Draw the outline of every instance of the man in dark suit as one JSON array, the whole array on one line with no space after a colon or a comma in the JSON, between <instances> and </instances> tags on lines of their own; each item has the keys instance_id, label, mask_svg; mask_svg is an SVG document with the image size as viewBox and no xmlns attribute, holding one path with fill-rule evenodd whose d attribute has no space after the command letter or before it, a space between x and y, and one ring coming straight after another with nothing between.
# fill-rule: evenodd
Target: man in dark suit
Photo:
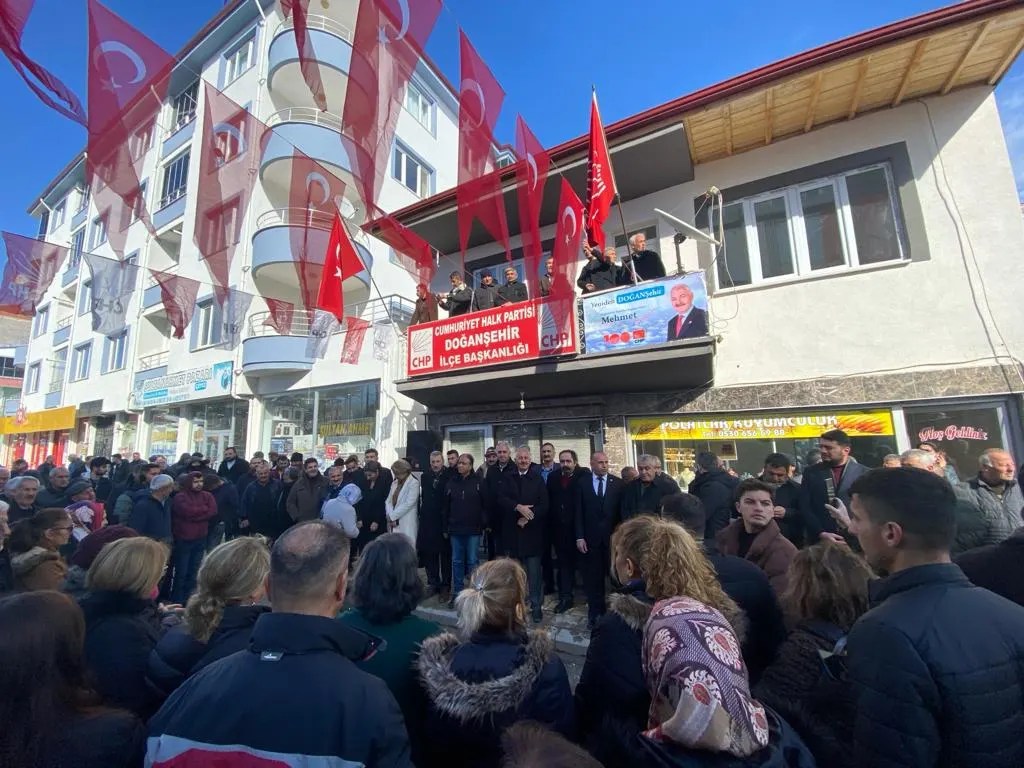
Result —
<instances>
[{"instance_id":1,"label":"man in dark suit","mask_svg":"<svg viewBox=\"0 0 1024 768\"><path fill-rule=\"evenodd\" d=\"M503 540L504 530L503 520L504 514L500 502L506 482L515 473L515 465L511 459L511 446L502 440L495 445L496 462L487 469L484 481L486 519L485 528L491 529L488 538L488 555L490 559L508 554L509 541Z\"/></svg>"},{"instance_id":2,"label":"man in dark suit","mask_svg":"<svg viewBox=\"0 0 1024 768\"><path fill-rule=\"evenodd\" d=\"M668 341L687 338L699 338L708 335L707 314L705 310L693 306L693 291L685 284L676 284L671 291L670 298L677 315L668 321L667 332Z\"/></svg>"},{"instance_id":3,"label":"man in dark suit","mask_svg":"<svg viewBox=\"0 0 1024 768\"><path fill-rule=\"evenodd\" d=\"M642 233L637 233L630 238L630 253L626 258L622 270L623 274L629 276L628 282L632 280L632 274L635 273L638 280L651 280L661 278L666 276L664 264L659 254L646 249L646 236Z\"/></svg>"},{"instance_id":4,"label":"man in dark suit","mask_svg":"<svg viewBox=\"0 0 1024 768\"><path fill-rule=\"evenodd\" d=\"M236 447L226 447L224 453L224 457L217 470L217 474L227 482L236 483L242 477L250 472L250 463L237 455Z\"/></svg>"},{"instance_id":5,"label":"man in dark suit","mask_svg":"<svg viewBox=\"0 0 1024 768\"><path fill-rule=\"evenodd\" d=\"M517 270L510 266L505 269L506 283L498 289L497 295L498 299L497 303L499 306L527 301L529 297L527 286L523 283L519 282Z\"/></svg>"},{"instance_id":6,"label":"man in dark suit","mask_svg":"<svg viewBox=\"0 0 1024 768\"><path fill-rule=\"evenodd\" d=\"M576 545L584 560L584 578L588 607L588 624L592 629L599 617L605 613L605 578L610 569L610 538L614 522L619 518L619 505L624 484L620 479L609 473L607 455L597 451L590 457L591 471L581 478L581 502L576 521Z\"/></svg>"},{"instance_id":7,"label":"man in dark suit","mask_svg":"<svg viewBox=\"0 0 1024 768\"><path fill-rule=\"evenodd\" d=\"M850 487L855 480L869 470L850 457L851 445L850 439L844 431L836 429L823 433L819 439L819 448L821 452L821 462L805 471L802 479L799 500L800 515L806 527L806 543L813 544L823 537L843 541L839 528L825 507L838 497L849 508L851 504Z\"/></svg>"},{"instance_id":8,"label":"man in dark suit","mask_svg":"<svg viewBox=\"0 0 1024 768\"><path fill-rule=\"evenodd\" d=\"M503 539L511 554L523 564L527 574L533 621L538 624L542 619L543 583L541 559L544 548L550 545L546 533L549 499L547 487L537 468L533 466L529 448L522 446L516 450L514 470L502 485L502 495L499 502L503 515Z\"/></svg>"},{"instance_id":9,"label":"man in dark suit","mask_svg":"<svg viewBox=\"0 0 1024 768\"><path fill-rule=\"evenodd\" d=\"M572 608L577 554L576 537L576 522L580 512L582 499L581 492L583 473L578 466L578 459L575 451L567 449L559 453L560 471L554 471L549 474L546 481L550 501L549 518L550 522L549 529L557 555L559 599L555 613L562 613Z\"/></svg>"}]
</instances>

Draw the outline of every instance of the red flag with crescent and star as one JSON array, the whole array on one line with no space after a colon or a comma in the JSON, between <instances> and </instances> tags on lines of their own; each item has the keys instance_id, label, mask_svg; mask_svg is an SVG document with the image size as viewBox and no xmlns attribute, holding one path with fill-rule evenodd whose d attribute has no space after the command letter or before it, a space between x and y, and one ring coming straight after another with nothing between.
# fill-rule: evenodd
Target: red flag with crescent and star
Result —
<instances>
[{"instance_id":1,"label":"red flag with crescent and star","mask_svg":"<svg viewBox=\"0 0 1024 768\"><path fill-rule=\"evenodd\" d=\"M362 229L387 244L393 249L396 259L409 275L419 283L423 283L429 287L437 271L437 263L434 257L434 250L429 243L389 214L379 209L373 209L374 219L363 225Z\"/></svg>"},{"instance_id":2,"label":"red flag with crescent and star","mask_svg":"<svg viewBox=\"0 0 1024 768\"><path fill-rule=\"evenodd\" d=\"M550 166L550 156L519 114L516 123L516 152L519 158L516 171L517 192L521 235L527 282L532 285L538 281L543 248L540 232L540 215L544 192Z\"/></svg>"},{"instance_id":3,"label":"red flag with crescent and star","mask_svg":"<svg viewBox=\"0 0 1024 768\"><path fill-rule=\"evenodd\" d=\"M611 206L618 192L613 172L607 139L598 108L596 89L592 95L589 142L589 153L586 200L588 241L604 250L605 244L604 223L608 217Z\"/></svg>"},{"instance_id":4,"label":"red flag with crescent and star","mask_svg":"<svg viewBox=\"0 0 1024 768\"><path fill-rule=\"evenodd\" d=\"M340 322L344 322L343 281L366 269L357 253L339 214L336 213L324 261L316 304L317 309L332 313Z\"/></svg>"},{"instance_id":5,"label":"red flag with crescent and star","mask_svg":"<svg viewBox=\"0 0 1024 768\"><path fill-rule=\"evenodd\" d=\"M573 287L574 270L579 257L582 241L585 210L582 202L567 180L562 176L558 209L559 217L557 222L552 254L553 266L550 293L543 311L548 314L542 318L542 324L549 320L555 333L560 336L570 332L572 327L572 315L575 311L575 297Z\"/></svg>"},{"instance_id":6,"label":"red flag with crescent and star","mask_svg":"<svg viewBox=\"0 0 1024 768\"><path fill-rule=\"evenodd\" d=\"M293 29L300 66L300 71L317 107L322 111L327 111L327 100L320 70L319 61L314 50L308 27L308 12L309 0L280 0L281 11L286 20L290 19Z\"/></svg>"}]
</instances>

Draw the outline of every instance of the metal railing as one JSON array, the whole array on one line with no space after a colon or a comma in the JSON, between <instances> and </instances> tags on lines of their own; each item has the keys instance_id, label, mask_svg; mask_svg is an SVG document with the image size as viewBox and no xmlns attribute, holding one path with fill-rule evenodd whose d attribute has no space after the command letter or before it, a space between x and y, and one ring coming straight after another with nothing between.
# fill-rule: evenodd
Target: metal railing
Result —
<instances>
[{"instance_id":1,"label":"metal railing","mask_svg":"<svg viewBox=\"0 0 1024 768\"><path fill-rule=\"evenodd\" d=\"M286 122L296 122L319 125L341 132L343 126L343 122L340 116L321 111L314 107L292 107L272 113L267 119L265 123L268 128Z\"/></svg>"},{"instance_id":2,"label":"metal railing","mask_svg":"<svg viewBox=\"0 0 1024 768\"><path fill-rule=\"evenodd\" d=\"M353 304L346 304L346 314L358 317L372 324L378 324L392 321L402 326L407 325L415 308L415 303L395 293L381 298L376 298ZM309 335L315 318L315 310L297 309L292 312L290 322L286 319L286 327L278 329L272 313L268 311L256 313L249 316L246 338L283 335L304 337ZM334 333L343 333L343 326L335 329Z\"/></svg>"},{"instance_id":3,"label":"metal railing","mask_svg":"<svg viewBox=\"0 0 1024 768\"><path fill-rule=\"evenodd\" d=\"M286 208L269 210L258 216L255 225L257 230L274 226L299 226L327 230L331 229L333 222L333 216L327 213L300 208Z\"/></svg>"},{"instance_id":4,"label":"metal railing","mask_svg":"<svg viewBox=\"0 0 1024 768\"><path fill-rule=\"evenodd\" d=\"M169 351L163 351L138 358L136 369L138 371L144 371L166 365L169 359Z\"/></svg>"},{"instance_id":5,"label":"metal railing","mask_svg":"<svg viewBox=\"0 0 1024 768\"><path fill-rule=\"evenodd\" d=\"M59 330L69 326L73 323L75 315L71 314L58 320L55 327L55 330Z\"/></svg>"},{"instance_id":6,"label":"metal railing","mask_svg":"<svg viewBox=\"0 0 1024 768\"><path fill-rule=\"evenodd\" d=\"M351 43L353 38L353 32L349 27L323 15L315 14L307 14L306 19L307 29L315 29L328 32L346 41ZM280 23L277 28L274 34L275 38L282 31L294 28L294 15Z\"/></svg>"}]
</instances>

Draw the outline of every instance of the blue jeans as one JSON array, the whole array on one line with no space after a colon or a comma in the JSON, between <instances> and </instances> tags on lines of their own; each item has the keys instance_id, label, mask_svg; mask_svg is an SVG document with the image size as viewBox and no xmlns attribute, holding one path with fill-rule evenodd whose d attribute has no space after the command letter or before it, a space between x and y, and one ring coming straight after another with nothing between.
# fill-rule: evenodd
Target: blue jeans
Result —
<instances>
[{"instance_id":1,"label":"blue jeans","mask_svg":"<svg viewBox=\"0 0 1024 768\"><path fill-rule=\"evenodd\" d=\"M224 540L225 530L225 522L210 523L205 545L206 552L210 551L221 544Z\"/></svg>"},{"instance_id":2,"label":"blue jeans","mask_svg":"<svg viewBox=\"0 0 1024 768\"><path fill-rule=\"evenodd\" d=\"M198 571L206 549L206 538L192 541L175 541L172 550L172 559L174 571L171 593L171 601L175 603L184 604L195 590Z\"/></svg>"},{"instance_id":3,"label":"blue jeans","mask_svg":"<svg viewBox=\"0 0 1024 768\"><path fill-rule=\"evenodd\" d=\"M450 535L452 551L452 597L456 596L464 587L465 577L472 574L477 565L480 540L480 535Z\"/></svg>"}]
</instances>

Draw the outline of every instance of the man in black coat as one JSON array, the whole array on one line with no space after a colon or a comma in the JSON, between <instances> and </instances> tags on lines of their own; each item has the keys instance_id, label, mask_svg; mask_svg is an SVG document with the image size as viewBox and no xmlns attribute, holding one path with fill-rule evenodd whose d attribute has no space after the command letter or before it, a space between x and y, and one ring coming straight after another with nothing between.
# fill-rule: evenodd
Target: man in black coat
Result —
<instances>
[{"instance_id":1,"label":"man in black coat","mask_svg":"<svg viewBox=\"0 0 1024 768\"><path fill-rule=\"evenodd\" d=\"M455 271L450 274L450 280L452 287L451 291L443 297L438 294L437 301L439 306L448 312L449 318L469 313L473 302L473 292L465 283L461 272Z\"/></svg>"},{"instance_id":2,"label":"man in black coat","mask_svg":"<svg viewBox=\"0 0 1024 768\"><path fill-rule=\"evenodd\" d=\"M718 532L729 524L734 506L734 492L740 481L722 468L719 458L714 453L702 452L697 454L695 462L696 477L689 485L688 492L699 498L704 506L707 518L706 528L703 538L713 541Z\"/></svg>"},{"instance_id":3,"label":"man in black coat","mask_svg":"<svg viewBox=\"0 0 1024 768\"><path fill-rule=\"evenodd\" d=\"M499 305L499 287L496 283L493 276L489 271L485 271L480 278L481 282L478 288L474 291L473 302L473 310L478 311L491 309Z\"/></svg>"},{"instance_id":4,"label":"man in black coat","mask_svg":"<svg viewBox=\"0 0 1024 768\"><path fill-rule=\"evenodd\" d=\"M772 453L767 456L764 463L762 474L759 479L772 487L775 506L775 518L784 536L799 548L803 546L804 539L799 507L800 484L794 481L791 476L792 462L787 455L780 453Z\"/></svg>"},{"instance_id":5,"label":"man in black coat","mask_svg":"<svg viewBox=\"0 0 1024 768\"><path fill-rule=\"evenodd\" d=\"M576 520L576 546L583 557L584 580L588 606L588 625L592 629L598 620L606 611L606 577L610 569L610 538L613 526L619 515L620 500L624 485L619 478L609 473L609 460L604 452L596 452L590 457L591 473L581 480L581 501Z\"/></svg>"},{"instance_id":6,"label":"man in black coat","mask_svg":"<svg viewBox=\"0 0 1024 768\"><path fill-rule=\"evenodd\" d=\"M581 513L582 503L582 487L588 472L579 468L577 453L572 450L564 450L559 453L560 471L550 472L546 482L550 501L548 530L557 556L559 598L555 613L563 613L572 607L577 557L580 553L576 544L576 522Z\"/></svg>"},{"instance_id":7,"label":"man in black coat","mask_svg":"<svg viewBox=\"0 0 1024 768\"><path fill-rule=\"evenodd\" d=\"M495 449L497 461L487 469L484 483L485 491L486 513L485 528L490 530L490 542L488 555L491 559L508 554L510 542L504 540L504 512L500 501L502 497L505 483L515 472L515 465L511 459L511 446L503 441L496 444Z\"/></svg>"},{"instance_id":8,"label":"man in black coat","mask_svg":"<svg viewBox=\"0 0 1024 768\"><path fill-rule=\"evenodd\" d=\"M693 306L693 292L687 285L682 283L673 286L669 297L677 315L669 320L667 326L667 341L689 338L700 338L709 334L706 310Z\"/></svg>"},{"instance_id":9,"label":"man in black coat","mask_svg":"<svg viewBox=\"0 0 1024 768\"><path fill-rule=\"evenodd\" d=\"M451 587L452 569L451 544L445 535L444 524L444 511L447 483L450 476L446 468L443 454L439 451L433 451L429 458L429 467L420 477L421 496L417 542L417 548L426 571L428 590L431 594L449 592Z\"/></svg>"},{"instance_id":10,"label":"man in black coat","mask_svg":"<svg viewBox=\"0 0 1024 768\"><path fill-rule=\"evenodd\" d=\"M644 514L658 514L663 497L680 491L678 484L670 477L661 472L661 463L657 456L644 454L638 457L637 478L624 486L620 508L620 519L624 520Z\"/></svg>"},{"instance_id":11,"label":"man in black coat","mask_svg":"<svg viewBox=\"0 0 1024 768\"><path fill-rule=\"evenodd\" d=\"M126 485L129 477L130 469L129 464L124 460L121 454L116 453L111 456L110 463L109 477L114 487Z\"/></svg>"},{"instance_id":12,"label":"man in black coat","mask_svg":"<svg viewBox=\"0 0 1024 768\"><path fill-rule=\"evenodd\" d=\"M536 624L542 620L543 582L541 558L544 548L550 546L547 535L547 518L549 507L548 489L539 471L533 466L529 448L524 446L517 449L515 456L515 468L510 476L502 483L502 495L499 500L502 516L504 541L511 554L522 562L527 573L533 620Z\"/></svg>"},{"instance_id":13,"label":"man in black coat","mask_svg":"<svg viewBox=\"0 0 1024 768\"><path fill-rule=\"evenodd\" d=\"M506 283L498 289L498 306L528 301L529 296L527 286L518 280L518 274L514 267L508 266L505 271Z\"/></svg>"},{"instance_id":14,"label":"man in black coat","mask_svg":"<svg viewBox=\"0 0 1024 768\"><path fill-rule=\"evenodd\" d=\"M220 463L217 470L217 474L228 482L237 483L239 479L250 471L250 466L248 461L238 455L235 447L226 447L224 453L224 458Z\"/></svg>"},{"instance_id":15,"label":"man in black coat","mask_svg":"<svg viewBox=\"0 0 1024 768\"><path fill-rule=\"evenodd\" d=\"M877 572L889 575L868 585L871 608L855 623L847 638L847 665L856 701L853 728L853 757L856 764L881 768L892 766L1023 766L1024 758L1024 608L971 583L949 557L956 530L956 495L946 479L913 466L868 471L851 487L850 530L857 538L867 561Z\"/></svg>"},{"instance_id":16,"label":"man in black coat","mask_svg":"<svg viewBox=\"0 0 1024 768\"><path fill-rule=\"evenodd\" d=\"M70 482L70 472L63 465L52 468L44 487L40 490L37 496L37 502L41 508L58 507L64 507L68 505L66 490Z\"/></svg>"},{"instance_id":17,"label":"man in black coat","mask_svg":"<svg viewBox=\"0 0 1024 768\"><path fill-rule=\"evenodd\" d=\"M867 472L867 468L857 463L850 455L851 447L850 439L844 431L836 429L823 433L819 439L819 448L821 452L821 462L806 469L802 477L799 501L800 516L805 527L805 540L807 544L817 543L823 533L835 540L842 540L839 529L825 506L838 497L849 509L850 503L850 489L854 481Z\"/></svg>"},{"instance_id":18,"label":"man in black coat","mask_svg":"<svg viewBox=\"0 0 1024 768\"><path fill-rule=\"evenodd\" d=\"M614 247L609 247L604 252L594 251L594 256L583 266L577 281L577 286L586 294L604 290L615 287L619 282L620 269L613 261L615 251Z\"/></svg>"},{"instance_id":19,"label":"man in black coat","mask_svg":"<svg viewBox=\"0 0 1024 768\"><path fill-rule=\"evenodd\" d=\"M970 550L956 557L955 562L974 585L985 588L1024 607L1024 528L1019 528L1010 537L999 543Z\"/></svg>"},{"instance_id":20,"label":"man in black coat","mask_svg":"<svg viewBox=\"0 0 1024 768\"><path fill-rule=\"evenodd\" d=\"M691 494L679 493L666 497L663 504L663 516L677 521L698 540L715 571L723 589L745 613L748 621L748 629L742 645L742 651L752 686L761 674L772 662L787 633L780 605L764 571L752 562L739 557L720 553L712 541L704 540L706 525L706 511L700 500Z\"/></svg>"},{"instance_id":21,"label":"man in black coat","mask_svg":"<svg viewBox=\"0 0 1024 768\"><path fill-rule=\"evenodd\" d=\"M661 278L666 276L665 268L660 255L655 252L646 249L646 236L642 233L637 233L630 238L630 253L626 258L622 271L629 275L631 270L635 272L638 280L651 280Z\"/></svg>"}]
</instances>

